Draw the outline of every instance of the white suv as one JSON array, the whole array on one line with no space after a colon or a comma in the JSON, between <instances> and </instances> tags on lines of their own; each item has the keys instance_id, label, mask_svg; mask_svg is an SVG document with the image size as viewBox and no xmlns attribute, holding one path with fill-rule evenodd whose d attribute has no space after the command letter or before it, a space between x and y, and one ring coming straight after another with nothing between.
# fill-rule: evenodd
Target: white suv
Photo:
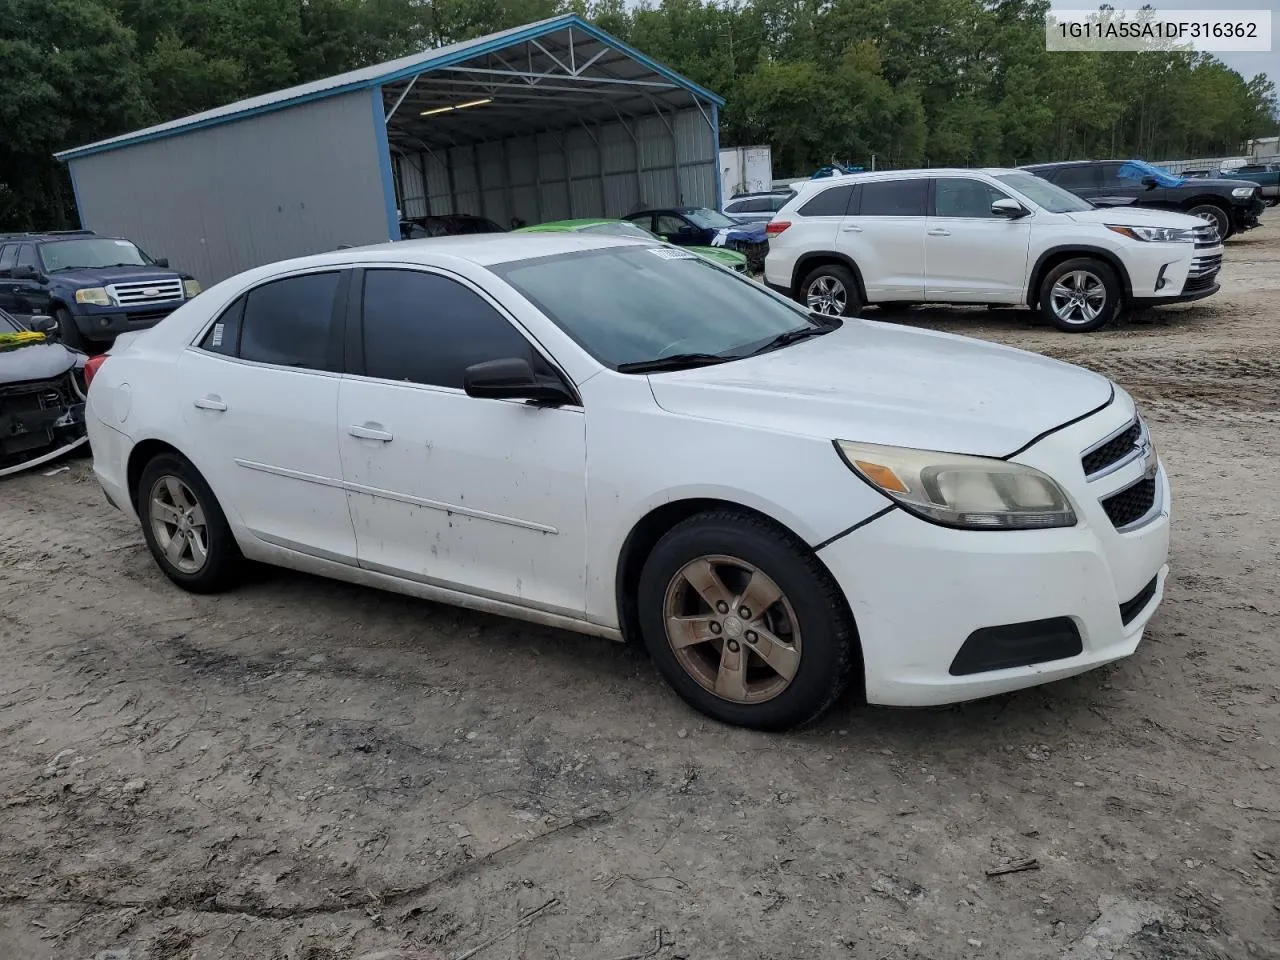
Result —
<instances>
[{"instance_id":1,"label":"white suv","mask_svg":"<svg viewBox=\"0 0 1280 960\"><path fill-rule=\"evenodd\" d=\"M1216 292L1223 249L1215 228L1191 216L1158 210L1099 208L1032 174L1018 170L939 169L850 175L814 182L782 208L767 227L771 244L765 264L765 283L825 315L855 315L864 304L937 303L1037 306L1047 321L1063 331L1084 332L1102 328L1126 306L1163 304L1204 298Z\"/></svg>"}]
</instances>

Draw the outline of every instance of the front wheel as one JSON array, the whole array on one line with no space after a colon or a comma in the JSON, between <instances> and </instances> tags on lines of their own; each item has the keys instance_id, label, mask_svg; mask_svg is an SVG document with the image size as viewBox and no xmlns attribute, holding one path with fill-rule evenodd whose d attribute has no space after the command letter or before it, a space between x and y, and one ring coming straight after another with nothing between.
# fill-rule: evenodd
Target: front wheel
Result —
<instances>
[{"instance_id":1,"label":"front wheel","mask_svg":"<svg viewBox=\"0 0 1280 960\"><path fill-rule=\"evenodd\" d=\"M842 264L828 264L816 268L806 276L801 286L799 299L811 312L826 316L850 317L858 315L863 305L858 290L857 279L852 270Z\"/></svg>"},{"instance_id":2,"label":"front wheel","mask_svg":"<svg viewBox=\"0 0 1280 960\"><path fill-rule=\"evenodd\" d=\"M765 730L782 730L810 722L826 712L842 693L857 659L856 638L840 593L827 570L804 544L759 516L725 510L699 514L673 528L656 545L642 570L637 597L643 638L655 665L680 696L696 709L724 723Z\"/></svg>"},{"instance_id":3,"label":"front wheel","mask_svg":"<svg viewBox=\"0 0 1280 960\"><path fill-rule=\"evenodd\" d=\"M1216 226L1220 240L1225 241L1234 232L1228 212L1216 204L1206 203L1191 208L1186 212L1190 215Z\"/></svg>"},{"instance_id":4,"label":"front wheel","mask_svg":"<svg viewBox=\"0 0 1280 960\"><path fill-rule=\"evenodd\" d=\"M1091 258L1073 258L1057 265L1046 274L1040 287L1039 302L1040 310L1045 319L1059 330L1076 333L1089 332L1102 328L1118 314L1122 298L1121 285L1114 270L1104 262Z\"/></svg>"},{"instance_id":5,"label":"front wheel","mask_svg":"<svg viewBox=\"0 0 1280 960\"><path fill-rule=\"evenodd\" d=\"M85 353L89 353L89 344L77 326L75 319L65 307L59 307L53 312L58 325L58 333L59 339L65 346Z\"/></svg>"},{"instance_id":6,"label":"front wheel","mask_svg":"<svg viewBox=\"0 0 1280 960\"><path fill-rule=\"evenodd\" d=\"M216 593L233 584L241 571L244 562L224 514L206 481L189 461L175 454L161 454L152 459L143 470L136 491L137 506L145 541L157 564L169 579L186 590L196 593Z\"/></svg>"}]
</instances>

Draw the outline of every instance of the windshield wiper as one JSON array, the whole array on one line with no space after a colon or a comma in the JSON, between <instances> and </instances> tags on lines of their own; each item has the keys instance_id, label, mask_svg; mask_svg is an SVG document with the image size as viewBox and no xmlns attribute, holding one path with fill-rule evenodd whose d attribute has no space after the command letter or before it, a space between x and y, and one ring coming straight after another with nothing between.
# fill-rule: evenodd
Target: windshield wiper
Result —
<instances>
[{"instance_id":1,"label":"windshield wiper","mask_svg":"<svg viewBox=\"0 0 1280 960\"><path fill-rule=\"evenodd\" d=\"M668 356L647 360L628 362L620 364L615 368L622 373L640 373L674 371L721 363L738 358L709 353L676 353Z\"/></svg>"},{"instance_id":2,"label":"windshield wiper","mask_svg":"<svg viewBox=\"0 0 1280 960\"><path fill-rule=\"evenodd\" d=\"M766 343L752 351L749 355L753 356L772 351L810 337L823 335L831 332L835 327L830 325L802 327L783 332Z\"/></svg>"}]
</instances>

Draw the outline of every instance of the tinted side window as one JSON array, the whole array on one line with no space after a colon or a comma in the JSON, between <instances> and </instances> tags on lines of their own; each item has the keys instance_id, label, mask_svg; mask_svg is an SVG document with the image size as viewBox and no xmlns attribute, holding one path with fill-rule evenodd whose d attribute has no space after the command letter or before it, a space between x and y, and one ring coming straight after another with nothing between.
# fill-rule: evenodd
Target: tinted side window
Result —
<instances>
[{"instance_id":1,"label":"tinted side window","mask_svg":"<svg viewBox=\"0 0 1280 960\"><path fill-rule=\"evenodd\" d=\"M1119 176L1119 172L1123 164L1117 163L1105 163L1098 166L1099 185L1104 188L1127 186L1131 187L1136 184L1136 180L1127 180Z\"/></svg>"},{"instance_id":2,"label":"tinted side window","mask_svg":"<svg viewBox=\"0 0 1280 960\"><path fill-rule=\"evenodd\" d=\"M841 186L833 187L822 191L801 206L799 213L805 216L845 216L854 188L852 184Z\"/></svg>"},{"instance_id":3,"label":"tinted side window","mask_svg":"<svg viewBox=\"0 0 1280 960\"><path fill-rule=\"evenodd\" d=\"M201 349L228 356L238 356L239 337L246 298L242 296L232 303L215 322L206 334L200 344Z\"/></svg>"},{"instance_id":4,"label":"tinted side window","mask_svg":"<svg viewBox=\"0 0 1280 960\"><path fill-rule=\"evenodd\" d=\"M757 198L747 202L743 208L746 212L757 213L772 212L773 208L768 198Z\"/></svg>"},{"instance_id":5,"label":"tinted side window","mask_svg":"<svg viewBox=\"0 0 1280 960\"><path fill-rule=\"evenodd\" d=\"M18 253L16 263L17 266L27 266L38 269L38 265L34 246L30 244L24 244L18 247Z\"/></svg>"},{"instance_id":6,"label":"tinted side window","mask_svg":"<svg viewBox=\"0 0 1280 960\"><path fill-rule=\"evenodd\" d=\"M520 356L535 362L535 352L525 337L479 295L457 282L438 275L406 270L377 269L365 271L363 297L363 339L366 373L369 377L462 389L464 370L473 363Z\"/></svg>"},{"instance_id":7,"label":"tinted side window","mask_svg":"<svg viewBox=\"0 0 1280 960\"><path fill-rule=\"evenodd\" d=\"M748 208L748 201L735 201L725 205L724 213L731 214L745 212Z\"/></svg>"},{"instance_id":8,"label":"tinted side window","mask_svg":"<svg viewBox=\"0 0 1280 960\"><path fill-rule=\"evenodd\" d=\"M7 244L0 248L0 270L6 270L11 268L15 265L17 254L17 244Z\"/></svg>"},{"instance_id":9,"label":"tinted side window","mask_svg":"<svg viewBox=\"0 0 1280 960\"><path fill-rule=\"evenodd\" d=\"M926 211L927 191L927 180L923 179L869 182L862 184L860 216L924 217Z\"/></svg>"},{"instance_id":10,"label":"tinted side window","mask_svg":"<svg viewBox=\"0 0 1280 960\"><path fill-rule=\"evenodd\" d=\"M668 214L661 214L654 217L655 226L653 231L664 236L678 234L687 224L680 218L674 215Z\"/></svg>"},{"instance_id":11,"label":"tinted side window","mask_svg":"<svg viewBox=\"0 0 1280 960\"><path fill-rule=\"evenodd\" d=\"M992 213L991 206L996 200L1007 199L1007 195L984 182L967 178L938 178L935 182L935 197L934 202L935 216L955 218L995 218L1000 215Z\"/></svg>"},{"instance_id":12,"label":"tinted side window","mask_svg":"<svg viewBox=\"0 0 1280 960\"><path fill-rule=\"evenodd\" d=\"M335 295L339 284L340 273L334 272L310 274L274 281L253 289L247 295L241 325L239 354L242 359L279 365L321 370L335 368L328 358Z\"/></svg>"},{"instance_id":13,"label":"tinted side window","mask_svg":"<svg viewBox=\"0 0 1280 960\"><path fill-rule=\"evenodd\" d=\"M774 212L778 211L789 202L794 194L780 194L773 197L769 200L767 209Z\"/></svg>"},{"instance_id":14,"label":"tinted side window","mask_svg":"<svg viewBox=\"0 0 1280 960\"><path fill-rule=\"evenodd\" d=\"M1084 165L1064 168L1048 171L1048 177L1056 184L1068 190L1095 188L1098 184L1098 171L1096 167Z\"/></svg>"}]
</instances>

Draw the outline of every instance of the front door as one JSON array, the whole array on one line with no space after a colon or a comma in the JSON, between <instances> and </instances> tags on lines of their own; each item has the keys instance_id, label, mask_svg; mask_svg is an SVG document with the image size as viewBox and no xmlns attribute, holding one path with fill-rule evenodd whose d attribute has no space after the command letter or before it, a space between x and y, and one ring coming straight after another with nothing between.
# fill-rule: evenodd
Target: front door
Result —
<instances>
[{"instance_id":1,"label":"front door","mask_svg":"<svg viewBox=\"0 0 1280 960\"><path fill-rule=\"evenodd\" d=\"M356 546L339 460L336 421L341 373L343 273L329 269L266 282L236 300L209 328L198 345L182 353L176 389L193 450L202 451L203 459L196 464L228 512L234 512L251 534L264 542L321 558L355 564Z\"/></svg>"},{"instance_id":2,"label":"front door","mask_svg":"<svg viewBox=\"0 0 1280 960\"><path fill-rule=\"evenodd\" d=\"M499 308L462 279L423 269L367 269L353 280L361 291L361 317L339 396L338 439L361 566L408 579L561 614L581 616L585 609L585 419L581 407L539 407L521 402L471 398L462 390L465 367L486 360L524 356L541 372L556 372Z\"/></svg>"},{"instance_id":3,"label":"front door","mask_svg":"<svg viewBox=\"0 0 1280 960\"><path fill-rule=\"evenodd\" d=\"M1032 216L1013 219L992 212L991 206L996 200L1009 199L1008 195L984 181L963 177L943 177L934 180L933 207L925 229L926 299L935 302L986 302L1006 304L1022 302L1026 297L1025 282Z\"/></svg>"}]
</instances>

